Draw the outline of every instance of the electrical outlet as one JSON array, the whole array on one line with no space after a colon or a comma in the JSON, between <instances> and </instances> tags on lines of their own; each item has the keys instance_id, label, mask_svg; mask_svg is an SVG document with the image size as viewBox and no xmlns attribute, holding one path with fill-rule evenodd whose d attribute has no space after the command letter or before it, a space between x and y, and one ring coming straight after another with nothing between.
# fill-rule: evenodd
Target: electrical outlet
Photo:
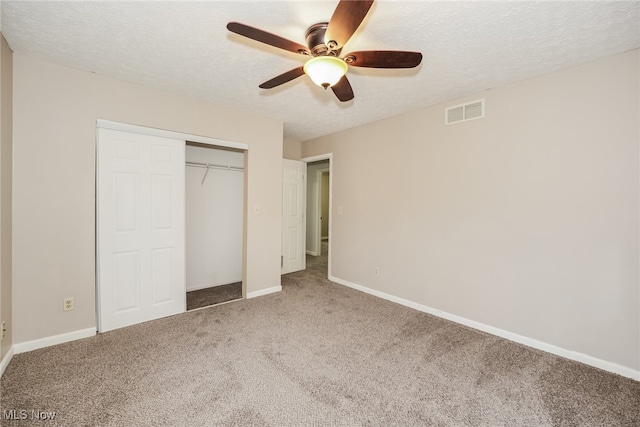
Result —
<instances>
[{"instance_id":1,"label":"electrical outlet","mask_svg":"<svg viewBox=\"0 0 640 427\"><path fill-rule=\"evenodd\" d=\"M379 268L377 267L375 267L374 270L374 276L379 276L380 274Z\"/></svg>"},{"instance_id":2,"label":"electrical outlet","mask_svg":"<svg viewBox=\"0 0 640 427\"><path fill-rule=\"evenodd\" d=\"M7 328L6 327L6 321L2 321L1 324L2 331L1 332L1 337L0 339L4 339L6 335Z\"/></svg>"},{"instance_id":3,"label":"electrical outlet","mask_svg":"<svg viewBox=\"0 0 640 427\"><path fill-rule=\"evenodd\" d=\"M63 311L69 311L74 309L74 305L75 301L74 302L74 297L68 297L64 299L64 304Z\"/></svg>"}]
</instances>

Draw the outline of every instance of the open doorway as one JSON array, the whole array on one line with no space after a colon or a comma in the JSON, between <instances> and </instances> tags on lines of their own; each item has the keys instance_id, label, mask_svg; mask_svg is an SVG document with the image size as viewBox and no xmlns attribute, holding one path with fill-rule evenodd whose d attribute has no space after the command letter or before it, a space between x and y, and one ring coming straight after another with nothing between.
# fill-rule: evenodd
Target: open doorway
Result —
<instances>
[{"instance_id":1,"label":"open doorway","mask_svg":"<svg viewBox=\"0 0 640 427\"><path fill-rule=\"evenodd\" d=\"M327 251L324 247L325 242L328 246L329 232L329 226L328 228L330 212L329 207L330 173L328 169L324 170L318 172L321 174L320 181L320 224L321 254Z\"/></svg>"},{"instance_id":2,"label":"open doorway","mask_svg":"<svg viewBox=\"0 0 640 427\"><path fill-rule=\"evenodd\" d=\"M322 271L323 275L330 276L330 272L331 222L331 187L332 183L331 168L331 154L302 159L307 163L306 232L306 242L307 270L312 269Z\"/></svg>"}]
</instances>

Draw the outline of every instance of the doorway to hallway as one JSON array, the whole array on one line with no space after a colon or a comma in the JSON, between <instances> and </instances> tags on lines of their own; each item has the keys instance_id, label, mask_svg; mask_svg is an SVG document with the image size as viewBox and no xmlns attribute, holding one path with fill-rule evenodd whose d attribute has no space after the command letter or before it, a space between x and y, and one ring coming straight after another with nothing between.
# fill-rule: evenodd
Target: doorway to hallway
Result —
<instances>
[{"instance_id":1,"label":"doorway to hallway","mask_svg":"<svg viewBox=\"0 0 640 427\"><path fill-rule=\"evenodd\" d=\"M327 154L303 159L307 164L306 229L306 245L307 263L312 264L306 268L322 269L324 277L330 277L330 263L332 223L332 193L331 154Z\"/></svg>"}]
</instances>

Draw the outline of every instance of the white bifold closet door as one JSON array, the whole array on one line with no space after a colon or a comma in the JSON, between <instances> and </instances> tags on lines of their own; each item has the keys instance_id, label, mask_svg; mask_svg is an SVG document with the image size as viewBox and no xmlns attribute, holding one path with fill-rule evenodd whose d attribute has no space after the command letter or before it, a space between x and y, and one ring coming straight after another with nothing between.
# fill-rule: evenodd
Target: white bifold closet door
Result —
<instances>
[{"instance_id":1,"label":"white bifold closet door","mask_svg":"<svg viewBox=\"0 0 640 427\"><path fill-rule=\"evenodd\" d=\"M98 322L99 331L103 332L125 326L184 312L186 308L185 261L185 141L130 132L98 128L97 196Z\"/></svg>"}]
</instances>

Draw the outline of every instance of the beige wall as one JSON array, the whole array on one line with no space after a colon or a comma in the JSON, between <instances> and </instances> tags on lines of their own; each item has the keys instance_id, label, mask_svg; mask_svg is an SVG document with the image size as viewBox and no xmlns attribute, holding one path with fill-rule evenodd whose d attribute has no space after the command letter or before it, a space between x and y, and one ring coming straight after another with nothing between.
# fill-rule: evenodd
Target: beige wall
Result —
<instances>
[{"instance_id":1,"label":"beige wall","mask_svg":"<svg viewBox=\"0 0 640 427\"><path fill-rule=\"evenodd\" d=\"M301 142L298 142L285 139L283 142L283 152L282 154L284 159L295 160L301 160Z\"/></svg>"},{"instance_id":2,"label":"beige wall","mask_svg":"<svg viewBox=\"0 0 640 427\"><path fill-rule=\"evenodd\" d=\"M332 272L335 277L516 334L640 371L639 216L639 53L635 50L560 72L490 90L448 104L431 107L303 143L302 157L333 152ZM480 98L486 98L486 118L445 127L444 107ZM378 278L373 275L374 267L381 269Z\"/></svg>"},{"instance_id":3,"label":"beige wall","mask_svg":"<svg viewBox=\"0 0 640 427\"><path fill-rule=\"evenodd\" d=\"M280 258L282 123L274 120L235 111L161 91L37 61L20 55L14 55L14 215L13 292L14 344L95 326L95 139L97 118L240 142L248 144L247 206L261 206L260 215L254 215L252 207L247 217L246 280L247 293L280 285ZM75 296L75 311L62 312L63 297Z\"/></svg>"},{"instance_id":4,"label":"beige wall","mask_svg":"<svg viewBox=\"0 0 640 427\"><path fill-rule=\"evenodd\" d=\"M0 359L5 356L11 347L12 343L12 331L13 327L12 316L12 133L13 125L12 121L13 65L13 53L2 35L0 41L0 242L0 319L6 322L7 333L2 341L0 351Z\"/></svg>"}]
</instances>

